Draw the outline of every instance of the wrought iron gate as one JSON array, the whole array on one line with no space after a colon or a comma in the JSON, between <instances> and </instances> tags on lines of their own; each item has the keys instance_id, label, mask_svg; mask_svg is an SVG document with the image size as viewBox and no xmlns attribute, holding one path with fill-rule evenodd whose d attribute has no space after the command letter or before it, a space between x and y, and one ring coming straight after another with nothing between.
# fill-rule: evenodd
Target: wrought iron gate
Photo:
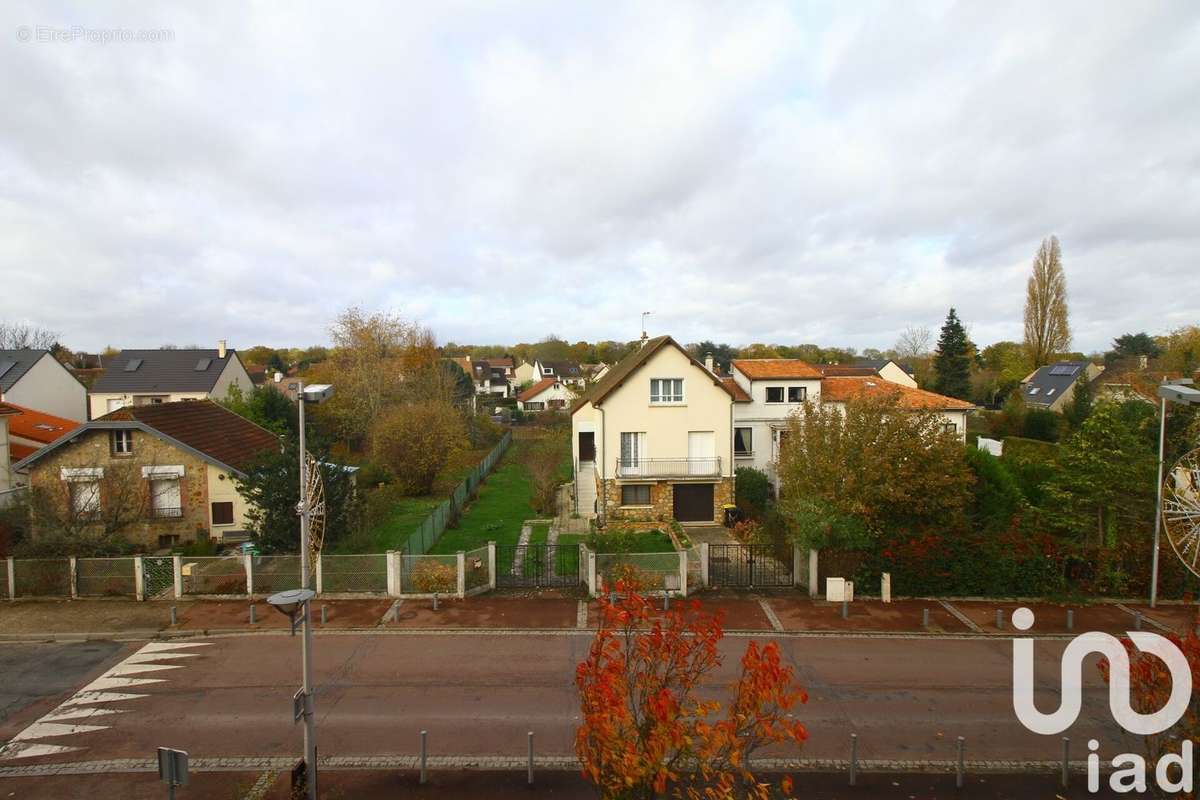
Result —
<instances>
[{"instance_id":1,"label":"wrought iron gate","mask_svg":"<svg viewBox=\"0 0 1200 800\"><path fill-rule=\"evenodd\" d=\"M172 595L174 588L174 579L173 558L169 556L165 557L154 557L148 556L143 558L143 575L144 595L147 600Z\"/></svg>"},{"instance_id":2,"label":"wrought iron gate","mask_svg":"<svg viewBox=\"0 0 1200 800\"><path fill-rule=\"evenodd\" d=\"M524 545L496 545L496 581L498 586L535 588L550 587L574 587L580 583L579 546L575 545L528 544Z\"/></svg>"},{"instance_id":3,"label":"wrought iron gate","mask_svg":"<svg viewBox=\"0 0 1200 800\"><path fill-rule=\"evenodd\" d=\"M790 557L778 558L771 545L753 544L709 545L709 578L711 586L748 587L780 587L793 585L792 563Z\"/></svg>"}]
</instances>

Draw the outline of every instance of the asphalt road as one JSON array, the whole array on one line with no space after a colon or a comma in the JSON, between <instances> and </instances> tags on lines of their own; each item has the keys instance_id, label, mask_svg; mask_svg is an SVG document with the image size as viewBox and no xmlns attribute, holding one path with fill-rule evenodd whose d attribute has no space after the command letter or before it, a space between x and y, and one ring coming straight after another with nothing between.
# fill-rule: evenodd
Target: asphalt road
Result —
<instances>
[{"instance_id":1,"label":"asphalt road","mask_svg":"<svg viewBox=\"0 0 1200 800\"><path fill-rule=\"evenodd\" d=\"M523 755L526 731L534 731L538 755L570 755L578 713L572 673L590 641L585 635L420 635L325 635L316 637L318 741L322 756L408 755L416 751L420 729L428 730L431 756ZM91 687L134 697L99 699L93 694L70 696L119 653L117 644L4 646L18 678L3 687L18 705L36 696L46 712L64 700L66 709L111 708L106 716L72 721L86 723L87 730L38 729L48 735L31 736L26 728L38 718L27 711L0 722L0 742L22 735L23 741L79 749L30 757L0 756L0 766L152 756L157 746L181 747L196 757L288 755L300 752L300 729L291 723L292 695L299 684L299 638L255 636L189 640L191 645L152 644L118 664ZM782 638L778 642L811 698L798 712L812 737L800 755L811 758L846 758L850 732L858 732L862 759L952 760L955 736L964 736L969 760L1054 760L1061 751L1059 738L1030 734L1016 721L1011 702L1011 643L1006 640ZM1083 715L1068 733L1076 743L1073 757L1082 760L1087 738L1100 739L1102 755L1139 750L1139 744L1112 724L1107 705L1107 689L1089 669ZM1038 642L1039 705L1046 711L1056 707L1061 642ZM731 637L724 641L725 662L713 689L732 680L746 639ZM10 655L16 647L41 648L24 650L18 659Z\"/></svg>"},{"instance_id":2,"label":"asphalt road","mask_svg":"<svg viewBox=\"0 0 1200 800\"><path fill-rule=\"evenodd\" d=\"M72 692L90 676L118 659L119 655L129 649L129 645L106 641L70 643L0 643L0 741L4 740L3 731L12 724L18 723L42 706L52 706L57 698Z\"/></svg>"}]
</instances>

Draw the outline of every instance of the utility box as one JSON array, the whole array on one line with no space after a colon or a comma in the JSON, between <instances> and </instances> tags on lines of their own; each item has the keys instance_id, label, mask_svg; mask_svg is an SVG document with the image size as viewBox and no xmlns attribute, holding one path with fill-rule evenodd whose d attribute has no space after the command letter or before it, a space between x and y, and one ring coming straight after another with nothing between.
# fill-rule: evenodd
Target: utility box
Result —
<instances>
[{"instance_id":1,"label":"utility box","mask_svg":"<svg viewBox=\"0 0 1200 800\"><path fill-rule=\"evenodd\" d=\"M847 589L847 582L844 578L839 577L835 578L826 578L826 602L839 603L849 599L846 595Z\"/></svg>"}]
</instances>

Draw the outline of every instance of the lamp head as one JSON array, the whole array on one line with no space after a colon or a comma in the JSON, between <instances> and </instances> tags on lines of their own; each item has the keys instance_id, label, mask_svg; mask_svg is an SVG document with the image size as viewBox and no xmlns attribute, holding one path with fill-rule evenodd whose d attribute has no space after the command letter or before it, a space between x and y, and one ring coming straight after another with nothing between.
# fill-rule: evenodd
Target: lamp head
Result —
<instances>
[{"instance_id":1,"label":"lamp head","mask_svg":"<svg viewBox=\"0 0 1200 800\"><path fill-rule=\"evenodd\" d=\"M266 599L270 605L291 618L295 616L303 604L315 597L315 592L310 589L295 589L279 592L271 595Z\"/></svg>"}]
</instances>

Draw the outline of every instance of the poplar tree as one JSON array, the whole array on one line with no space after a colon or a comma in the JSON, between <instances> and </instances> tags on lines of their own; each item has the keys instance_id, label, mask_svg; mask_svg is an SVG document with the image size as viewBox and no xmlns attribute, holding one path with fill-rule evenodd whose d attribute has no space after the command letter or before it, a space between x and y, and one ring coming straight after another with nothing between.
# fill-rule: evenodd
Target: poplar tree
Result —
<instances>
[{"instance_id":1,"label":"poplar tree","mask_svg":"<svg viewBox=\"0 0 1200 800\"><path fill-rule=\"evenodd\" d=\"M1042 241L1033 263L1032 273L1027 284L1027 296L1024 314L1025 345L1035 368L1049 364L1057 354L1065 352L1070 347L1071 339L1068 315L1066 281L1062 265L1060 244L1055 235Z\"/></svg>"}]
</instances>

